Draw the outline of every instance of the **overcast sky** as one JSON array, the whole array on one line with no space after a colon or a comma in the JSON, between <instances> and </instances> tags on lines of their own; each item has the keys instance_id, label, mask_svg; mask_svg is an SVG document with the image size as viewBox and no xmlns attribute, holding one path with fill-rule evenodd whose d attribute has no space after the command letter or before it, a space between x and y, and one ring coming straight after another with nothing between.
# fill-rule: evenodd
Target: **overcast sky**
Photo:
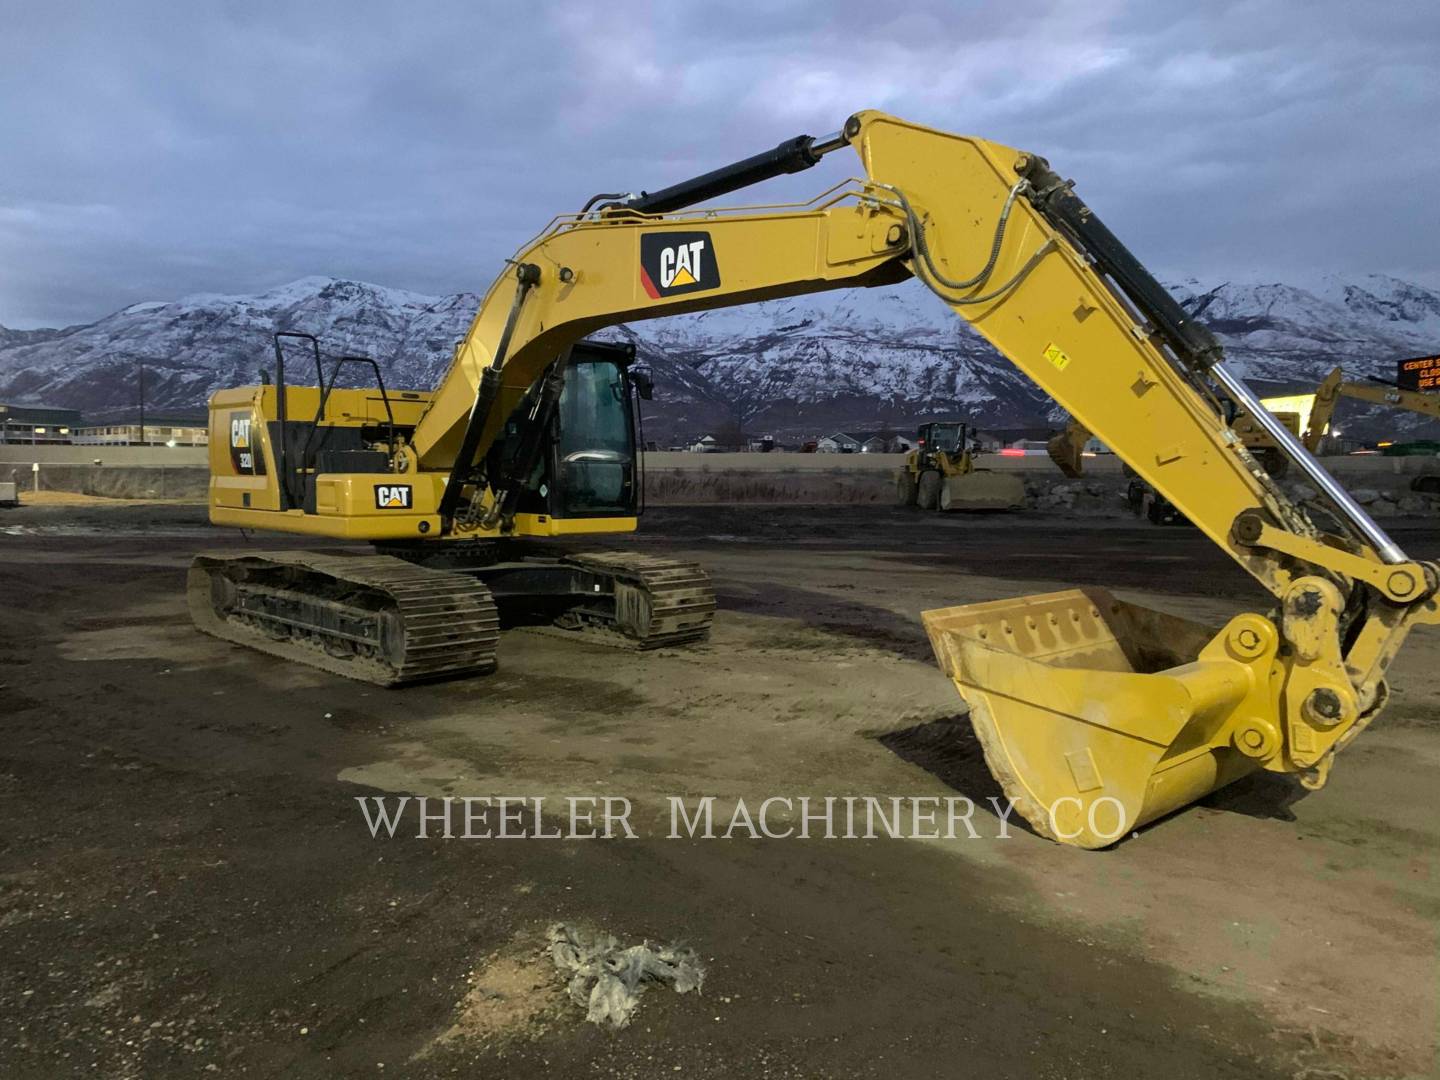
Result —
<instances>
[{"instance_id":1,"label":"overcast sky","mask_svg":"<svg viewBox=\"0 0 1440 1080\"><path fill-rule=\"evenodd\" d=\"M361 2L0 0L0 323L17 328L89 321L130 303L201 291L252 292L310 274L348 277L430 293L482 290L517 244L597 191L653 189L804 133L823 134L866 106L1046 154L1141 258L1169 278L1385 272L1440 285L1440 2L1359 0L912 3L727 3ZM855 170L837 154L814 171L773 186L767 194L808 195Z\"/></svg>"}]
</instances>

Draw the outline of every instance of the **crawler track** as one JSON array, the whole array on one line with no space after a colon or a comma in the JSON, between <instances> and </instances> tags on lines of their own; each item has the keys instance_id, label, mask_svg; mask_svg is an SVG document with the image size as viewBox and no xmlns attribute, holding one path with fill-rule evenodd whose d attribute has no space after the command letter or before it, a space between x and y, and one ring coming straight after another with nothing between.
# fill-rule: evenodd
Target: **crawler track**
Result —
<instances>
[{"instance_id":1,"label":"crawler track","mask_svg":"<svg viewBox=\"0 0 1440 1080\"><path fill-rule=\"evenodd\" d=\"M601 579L610 579L613 584L613 602L579 605L557 620L555 626L568 635L577 633L599 643L644 651L708 639L716 607L714 588L709 576L698 564L638 553L606 551L566 555L561 561Z\"/></svg>"},{"instance_id":2,"label":"crawler track","mask_svg":"<svg viewBox=\"0 0 1440 1080\"><path fill-rule=\"evenodd\" d=\"M187 597L196 627L219 638L340 675L383 686L493 671L500 620L486 584L470 576L426 568L389 556L278 551L237 554L206 553L196 556L189 572Z\"/></svg>"}]
</instances>

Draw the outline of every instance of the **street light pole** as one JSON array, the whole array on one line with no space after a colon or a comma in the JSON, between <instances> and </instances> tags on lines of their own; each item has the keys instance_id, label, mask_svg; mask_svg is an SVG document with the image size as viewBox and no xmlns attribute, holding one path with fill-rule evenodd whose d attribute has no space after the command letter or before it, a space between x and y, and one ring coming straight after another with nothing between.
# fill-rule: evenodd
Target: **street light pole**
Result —
<instances>
[{"instance_id":1,"label":"street light pole","mask_svg":"<svg viewBox=\"0 0 1440 1080\"><path fill-rule=\"evenodd\" d=\"M144 383L145 375L145 369L143 363L138 365L139 385L139 437L141 446L147 445L145 425L145 387Z\"/></svg>"}]
</instances>

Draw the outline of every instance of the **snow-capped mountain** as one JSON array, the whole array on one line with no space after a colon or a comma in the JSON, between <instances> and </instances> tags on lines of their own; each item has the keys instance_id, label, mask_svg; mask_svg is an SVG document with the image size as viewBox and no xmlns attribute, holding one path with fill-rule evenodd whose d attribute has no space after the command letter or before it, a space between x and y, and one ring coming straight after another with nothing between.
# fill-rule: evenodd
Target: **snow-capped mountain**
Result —
<instances>
[{"instance_id":1,"label":"snow-capped mountain","mask_svg":"<svg viewBox=\"0 0 1440 1080\"><path fill-rule=\"evenodd\" d=\"M1170 289L1184 307L1220 337L1230 355L1250 380L1280 382L1317 377L1336 364L1343 365L1349 377L1377 376L1394 379L1396 359L1440 352L1440 295L1416 285L1379 274L1348 280L1326 276L1303 288L1284 284L1223 284L1206 287L1191 281Z\"/></svg>"},{"instance_id":2,"label":"snow-capped mountain","mask_svg":"<svg viewBox=\"0 0 1440 1080\"><path fill-rule=\"evenodd\" d=\"M480 302L478 294L464 293L435 297L354 281L310 276L253 296L193 295L177 301L136 303L92 324L60 330L7 331L0 327L0 400L70 406L94 415L137 407L142 367L145 401L151 409L202 409L211 393L223 387L256 383L260 369L274 369L272 334L281 329L314 334L326 355L362 355L376 358L391 389L434 387L449 365L455 343L464 336ZM703 377L621 326L608 332L634 341L641 356L650 362L664 397L655 410L663 436L667 427L686 430L716 426L729 410ZM315 383L314 360L303 342L289 341L284 348L288 381Z\"/></svg>"},{"instance_id":3,"label":"snow-capped mountain","mask_svg":"<svg viewBox=\"0 0 1440 1080\"><path fill-rule=\"evenodd\" d=\"M837 429L908 428L927 416L961 416L988 427L1042 424L1059 416L1054 405L918 283L889 288L839 291L615 327L600 336L632 341L655 372L657 390L649 431L664 441L726 425L795 439ZM153 408L199 408L216 388L253 383L260 368L273 366L270 334L280 328L319 336L327 353L373 355L393 388L427 388L437 383L480 300L472 293L433 297L359 282L310 277L252 296L196 295L172 302L138 303L90 324L58 330L0 331L0 400L66 405L94 413L134 407L140 368L145 368L145 399ZM1395 359L1440 351L1440 293L1380 274L1297 285L1183 282L1171 287L1176 299L1219 334L1236 366L1259 386L1316 382L1338 362L1352 378L1393 377ZM311 379L310 359L298 350L286 354L291 379Z\"/></svg>"},{"instance_id":4,"label":"snow-capped mountain","mask_svg":"<svg viewBox=\"0 0 1440 1080\"><path fill-rule=\"evenodd\" d=\"M0 397L64 405L91 411L135 406L140 366L145 369L145 400L160 408L201 407L215 388L255 382L260 367L272 367L271 334L278 329L304 330L321 338L328 353L371 355L379 361L392 385L430 385L438 357L446 357L480 301L469 293L439 298L360 283L312 276L254 296L194 295L175 302L136 303L92 324L56 331L30 331L44 336L0 346ZM314 367L299 347L286 351L292 379L314 381Z\"/></svg>"},{"instance_id":5,"label":"snow-capped mountain","mask_svg":"<svg viewBox=\"0 0 1440 1080\"><path fill-rule=\"evenodd\" d=\"M989 425L1018 426L1034 423L1050 407L1047 397L922 287L911 283L891 288L838 291L659 320L634 329L706 378L750 430L775 430L778 435L807 435L842 428L910 428L923 416L956 415Z\"/></svg>"},{"instance_id":6,"label":"snow-capped mountain","mask_svg":"<svg viewBox=\"0 0 1440 1080\"><path fill-rule=\"evenodd\" d=\"M0 326L0 349L47 340L68 332L65 330L47 328L28 330L18 330Z\"/></svg>"}]
</instances>

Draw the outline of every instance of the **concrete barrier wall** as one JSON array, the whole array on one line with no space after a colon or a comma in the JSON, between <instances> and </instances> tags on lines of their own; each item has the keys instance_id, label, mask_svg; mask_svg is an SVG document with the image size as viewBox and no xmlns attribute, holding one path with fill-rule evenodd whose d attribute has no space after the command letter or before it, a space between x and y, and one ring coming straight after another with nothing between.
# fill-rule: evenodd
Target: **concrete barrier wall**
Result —
<instances>
[{"instance_id":1,"label":"concrete barrier wall","mask_svg":"<svg viewBox=\"0 0 1440 1080\"><path fill-rule=\"evenodd\" d=\"M208 469L192 467L148 467L60 465L45 464L37 475L28 468L15 474L23 502L25 492L35 490L35 480L38 475L40 490L59 491L122 499L154 499L205 500L208 486ZM0 463L0 479L9 479L9 467Z\"/></svg>"},{"instance_id":2,"label":"concrete barrier wall","mask_svg":"<svg viewBox=\"0 0 1440 1080\"><path fill-rule=\"evenodd\" d=\"M1323 457L1321 462L1331 474L1348 484L1353 480L1359 483L1361 478L1398 477L1409 477L1440 474L1440 457L1422 456L1386 457L1382 455Z\"/></svg>"},{"instance_id":3,"label":"concrete barrier wall","mask_svg":"<svg viewBox=\"0 0 1440 1080\"><path fill-rule=\"evenodd\" d=\"M653 472L672 470L691 472L834 472L847 474L894 471L904 460L905 454L695 453L651 452L646 455L647 468ZM1440 473L1440 458L1427 456L1387 457L1379 454L1325 457L1320 461L1335 476L1407 476ZM985 469L1051 474L1055 468L1046 454L1032 453L1022 457L983 453L976 462ZM1084 467L1087 475L1120 474L1123 462L1111 453L1085 458Z\"/></svg>"},{"instance_id":4,"label":"concrete barrier wall","mask_svg":"<svg viewBox=\"0 0 1440 1080\"><path fill-rule=\"evenodd\" d=\"M650 452L645 455L647 469L653 472L676 470L688 472L784 472L860 474L873 472L889 475L905 461L905 454L735 453L716 453ZM977 459L985 469L1050 472L1055 468L1046 454L1041 453L1020 457L983 454ZM1086 470L1102 473L1121 471L1120 461L1113 454L1086 459Z\"/></svg>"},{"instance_id":5,"label":"concrete barrier wall","mask_svg":"<svg viewBox=\"0 0 1440 1080\"><path fill-rule=\"evenodd\" d=\"M904 459L902 454L690 453L665 451L645 454L650 471L682 470L688 472L841 472L846 474L893 471ZM0 444L0 466L28 466L32 463L90 465L98 458L103 466L174 467L208 467L206 447L57 446ZM1327 468L1336 475L1372 474L1412 475L1424 472L1440 472L1440 461L1433 457L1385 457L1377 455L1329 457L1322 459ZM986 453L978 460L987 469L1049 472L1054 467L1043 453L1018 458ZM1109 454L1085 459L1086 473L1120 472L1119 458Z\"/></svg>"},{"instance_id":6,"label":"concrete barrier wall","mask_svg":"<svg viewBox=\"0 0 1440 1080\"><path fill-rule=\"evenodd\" d=\"M894 498L894 472L903 459L900 455L716 454L654 453L646 455L646 502L653 506L749 503L785 505L890 504ZM39 488L118 498L205 499L208 481L207 468L192 465L147 466L41 463ZM1031 505L1049 511L1107 514L1119 507L1127 484L1113 455L1087 460L1085 478L1067 482L1044 457L1004 458L988 454L980 459L983 468L1023 473ZM1378 457L1329 458L1325 462L1346 486L1384 515L1412 495L1410 484L1418 475L1440 475L1440 462L1433 458L1390 458ZM12 470L22 492L35 488L30 462L0 462L0 479L10 479ZM1404 512L1419 512L1412 498L1404 506Z\"/></svg>"},{"instance_id":7,"label":"concrete barrier wall","mask_svg":"<svg viewBox=\"0 0 1440 1080\"><path fill-rule=\"evenodd\" d=\"M895 498L894 468L842 470L686 469L658 469L647 465L645 481L645 498L648 505L692 505L738 503L803 505L889 503Z\"/></svg>"},{"instance_id":8,"label":"concrete barrier wall","mask_svg":"<svg viewBox=\"0 0 1440 1080\"><path fill-rule=\"evenodd\" d=\"M98 458L104 466L175 467L208 467L208 449L204 447L78 446L53 446L13 444L0 444L0 472L8 476L9 469L19 465L29 466L33 463L48 464L90 465Z\"/></svg>"}]
</instances>

